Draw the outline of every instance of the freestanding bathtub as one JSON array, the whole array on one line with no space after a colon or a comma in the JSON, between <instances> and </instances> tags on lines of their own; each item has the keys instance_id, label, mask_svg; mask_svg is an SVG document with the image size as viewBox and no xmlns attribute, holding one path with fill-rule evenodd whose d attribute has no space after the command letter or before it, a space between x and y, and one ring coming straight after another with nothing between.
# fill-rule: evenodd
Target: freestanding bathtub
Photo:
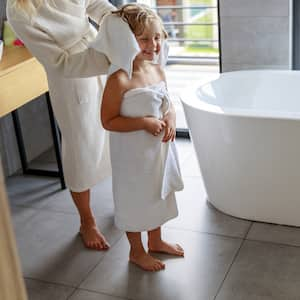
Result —
<instances>
[{"instance_id":1,"label":"freestanding bathtub","mask_svg":"<svg viewBox=\"0 0 300 300\"><path fill-rule=\"evenodd\" d=\"M208 201L218 209L230 215L246 219L288 225L300 226L300 71L262 71L242 71L223 73L214 81L199 87L191 87L182 93L181 98L203 178L208 197Z\"/></svg>"}]
</instances>

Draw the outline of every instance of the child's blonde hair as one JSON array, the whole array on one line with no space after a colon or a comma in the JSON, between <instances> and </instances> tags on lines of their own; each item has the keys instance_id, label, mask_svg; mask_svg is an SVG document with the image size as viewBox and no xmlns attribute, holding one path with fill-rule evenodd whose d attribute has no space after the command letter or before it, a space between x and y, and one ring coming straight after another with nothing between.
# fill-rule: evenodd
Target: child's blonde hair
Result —
<instances>
[{"instance_id":1,"label":"child's blonde hair","mask_svg":"<svg viewBox=\"0 0 300 300\"><path fill-rule=\"evenodd\" d=\"M123 19L124 21L128 23L131 30L137 36L141 35L144 31L145 27L152 21L155 20L159 22L163 34L163 38L167 39L168 35L164 27L161 19L148 5L134 3L130 3L122 6L117 10L112 12L112 13L117 15Z\"/></svg>"}]
</instances>

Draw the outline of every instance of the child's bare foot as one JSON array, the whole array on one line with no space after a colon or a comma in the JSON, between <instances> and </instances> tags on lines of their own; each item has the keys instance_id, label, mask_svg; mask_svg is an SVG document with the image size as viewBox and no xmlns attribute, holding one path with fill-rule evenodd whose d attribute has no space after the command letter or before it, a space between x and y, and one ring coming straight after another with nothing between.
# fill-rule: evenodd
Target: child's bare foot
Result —
<instances>
[{"instance_id":1,"label":"child's bare foot","mask_svg":"<svg viewBox=\"0 0 300 300\"><path fill-rule=\"evenodd\" d=\"M87 248L100 251L103 250L108 250L110 246L103 235L98 229L96 224L84 224L86 225L81 225L80 230L80 234L82 238L84 244Z\"/></svg>"},{"instance_id":2,"label":"child's bare foot","mask_svg":"<svg viewBox=\"0 0 300 300\"><path fill-rule=\"evenodd\" d=\"M184 251L182 247L180 245L176 244L170 244L162 240L158 241L154 241L156 242L150 241L148 243L149 252L155 252L164 253L177 256L184 256Z\"/></svg>"},{"instance_id":3,"label":"child's bare foot","mask_svg":"<svg viewBox=\"0 0 300 300\"><path fill-rule=\"evenodd\" d=\"M137 252L133 253L133 251L130 251L129 260L131 262L135 264L144 270L149 271L159 271L164 269L165 268L165 264L161 261L157 259L156 259L147 253L143 251L144 252Z\"/></svg>"}]
</instances>

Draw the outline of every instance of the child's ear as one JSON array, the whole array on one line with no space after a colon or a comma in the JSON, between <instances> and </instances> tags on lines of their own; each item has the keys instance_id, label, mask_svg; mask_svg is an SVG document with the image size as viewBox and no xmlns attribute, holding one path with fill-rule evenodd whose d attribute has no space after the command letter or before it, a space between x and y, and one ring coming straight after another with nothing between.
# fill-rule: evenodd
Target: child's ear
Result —
<instances>
[{"instance_id":1,"label":"child's ear","mask_svg":"<svg viewBox=\"0 0 300 300\"><path fill-rule=\"evenodd\" d=\"M166 30L163 29L163 31L162 35L164 40L166 40L168 38L168 34Z\"/></svg>"}]
</instances>

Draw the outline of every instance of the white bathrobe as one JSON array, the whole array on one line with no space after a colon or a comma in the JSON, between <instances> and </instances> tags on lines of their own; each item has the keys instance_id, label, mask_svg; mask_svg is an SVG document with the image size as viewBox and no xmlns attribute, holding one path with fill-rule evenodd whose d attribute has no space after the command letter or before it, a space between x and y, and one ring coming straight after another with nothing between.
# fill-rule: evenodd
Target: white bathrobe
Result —
<instances>
[{"instance_id":1,"label":"white bathrobe","mask_svg":"<svg viewBox=\"0 0 300 300\"><path fill-rule=\"evenodd\" d=\"M18 37L20 37L31 52L44 66L47 74L52 106L62 134L62 151L63 167L67 186L74 192L80 192L90 188L102 178L110 173L110 167L106 134L101 124L99 113L102 88L98 75L108 72L109 63L103 54L87 47L96 35L96 31L88 20L88 16L99 24L104 15L115 8L105 0L47 0L47 3L39 8L36 16L31 20L13 7L10 0L7 1L7 14L8 20Z\"/></svg>"}]
</instances>

